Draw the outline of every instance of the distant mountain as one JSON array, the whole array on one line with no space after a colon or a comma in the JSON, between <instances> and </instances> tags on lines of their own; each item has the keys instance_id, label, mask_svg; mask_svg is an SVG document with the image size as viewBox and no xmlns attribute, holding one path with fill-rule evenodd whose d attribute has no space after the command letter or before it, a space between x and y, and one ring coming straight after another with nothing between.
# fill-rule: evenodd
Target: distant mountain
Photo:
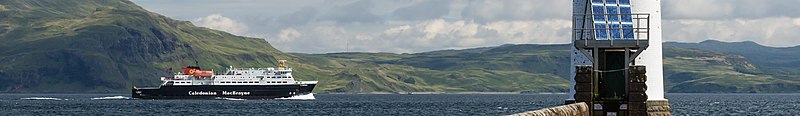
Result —
<instances>
[{"instance_id":1,"label":"distant mountain","mask_svg":"<svg viewBox=\"0 0 800 116\"><path fill-rule=\"evenodd\" d=\"M0 53L0 91L11 92L123 92L133 85L159 85L158 77L166 75L165 68L198 64L205 67L250 66L274 65L277 59L288 59L290 56L275 49L262 39L236 36L220 31L197 27L186 21L174 20L145 10L129 1L119 0L2 0L0 6Z\"/></svg>"},{"instance_id":2,"label":"distant mountain","mask_svg":"<svg viewBox=\"0 0 800 116\"><path fill-rule=\"evenodd\" d=\"M744 42L722 42L713 40L709 40L698 43L682 43L668 42L663 45L670 46L680 47L680 50L669 50L665 49L665 65L667 84L670 87L674 87L668 92L749 92L753 93L764 92L800 92L800 60L796 59L800 57L800 47L787 47L783 48L763 46L753 42L748 41ZM704 55L715 54L714 56L688 57L679 54L696 53L690 51L701 51L709 53L699 53Z\"/></svg>"},{"instance_id":3,"label":"distant mountain","mask_svg":"<svg viewBox=\"0 0 800 116\"><path fill-rule=\"evenodd\" d=\"M222 70L227 66L246 67L274 67L277 59L287 60L296 71L294 75L301 80L316 80L321 81L314 92L336 92L355 93L378 92L412 92L427 91L436 92L479 91L521 91L554 92L566 91L567 82L555 75L544 73L530 73L522 71L500 71L489 69L476 69L453 71L436 70L405 65L379 63L331 57L319 57L314 55L288 54L279 51L262 39L236 36L220 31L194 26L190 22L174 20L145 10L129 1L124 0L4 0L0 2L0 62L0 88L0 92L128 92L132 86L155 86L159 84L158 77L169 75L164 69L198 64L204 68ZM380 58L382 54L370 54L368 58ZM384 54L388 56L401 56L397 54Z\"/></svg>"},{"instance_id":4,"label":"distant mountain","mask_svg":"<svg viewBox=\"0 0 800 116\"><path fill-rule=\"evenodd\" d=\"M127 0L1 0L0 5L0 74L0 92L128 92L131 86L154 86L160 84L157 77L169 75L164 69L192 65L219 71L229 66L242 67L275 67L277 59L288 60L295 71L294 76L300 80L320 80L316 93L419 92L566 92L568 88L570 46L565 44L551 45L508 45L458 50L446 50L409 54L379 53L341 53L319 54L283 53L262 39L237 36L220 31L194 26L190 22L175 20L147 11ZM699 43L666 43L664 49L665 77L667 92L800 92L800 72L798 66L797 47L783 48L767 47L747 42L733 43L708 41Z\"/></svg>"},{"instance_id":5,"label":"distant mountain","mask_svg":"<svg viewBox=\"0 0 800 116\"><path fill-rule=\"evenodd\" d=\"M345 70L354 70L358 78L338 80L348 87L333 90L332 92L351 92L390 91L394 92L411 91L470 91L493 92L497 91L508 92L567 92L569 80L563 75L568 75L569 49L566 45L535 45L531 46L505 45L507 46L479 48L460 50L448 50L411 54L377 53L341 53L319 54L305 54L295 53L296 56L305 58L314 64L324 64L333 62L346 65L344 66L333 65L327 67ZM358 87L365 86L366 90L353 90L353 86Z\"/></svg>"},{"instance_id":6,"label":"distant mountain","mask_svg":"<svg viewBox=\"0 0 800 116\"><path fill-rule=\"evenodd\" d=\"M372 53L344 53L322 54L296 54L302 56L324 57L323 59L343 60L361 62L361 64L376 64L408 66L437 71L469 72L467 70L516 71L533 74L547 74L554 75L561 78L547 80L553 82L564 82L568 80L569 70L569 44L547 45L540 45L524 44L522 45L507 45L459 50L447 50L410 54ZM767 65L763 66L755 64L747 57L739 55L733 55L706 49L694 49L669 46L677 43L666 43L664 49L665 83L667 92L688 92L692 93L701 92L723 93L800 92L800 75L788 74L778 74L771 72L772 66ZM479 76L475 78L494 79L494 77ZM685 45L702 44L700 43L679 43ZM751 45L735 45L742 47L754 47ZM719 47L733 47L726 44Z\"/></svg>"},{"instance_id":7,"label":"distant mountain","mask_svg":"<svg viewBox=\"0 0 800 116\"><path fill-rule=\"evenodd\" d=\"M674 46L683 48L698 49L716 51L726 54L743 56L755 64L770 69L769 71L777 71L775 72L768 72L782 75L800 75L800 46L788 47L771 47L760 45L752 41L736 42L724 42L713 40L708 40L698 43L684 43L668 42L663 44L667 46Z\"/></svg>"}]
</instances>

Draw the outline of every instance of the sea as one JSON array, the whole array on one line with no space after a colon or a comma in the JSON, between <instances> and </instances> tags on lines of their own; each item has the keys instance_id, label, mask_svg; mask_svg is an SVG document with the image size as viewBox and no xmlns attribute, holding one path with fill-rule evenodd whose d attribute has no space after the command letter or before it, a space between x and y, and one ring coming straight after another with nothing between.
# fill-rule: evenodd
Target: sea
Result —
<instances>
[{"instance_id":1,"label":"sea","mask_svg":"<svg viewBox=\"0 0 800 116\"><path fill-rule=\"evenodd\" d=\"M459 115L506 115L549 107L556 106L562 104L567 96L566 94L421 94L314 94L312 98L294 99L241 99L225 98L201 100L163 100L131 99L129 94L0 94L0 115L9 115L13 116L26 115L78 115L82 116L101 115L211 115L240 115L253 116L262 115L273 116L296 115L340 115L344 116L363 115L378 116L391 115ZM672 115L679 116L737 115L756 116L768 115L791 116L800 115L800 94L667 94L666 97L670 102L672 110Z\"/></svg>"}]
</instances>

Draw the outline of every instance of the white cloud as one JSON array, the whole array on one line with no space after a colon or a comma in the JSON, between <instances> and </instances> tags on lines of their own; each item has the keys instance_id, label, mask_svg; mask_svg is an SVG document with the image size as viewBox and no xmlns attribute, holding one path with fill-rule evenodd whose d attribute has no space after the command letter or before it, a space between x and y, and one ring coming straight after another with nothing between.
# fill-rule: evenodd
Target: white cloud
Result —
<instances>
[{"instance_id":1,"label":"white cloud","mask_svg":"<svg viewBox=\"0 0 800 116\"><path fill-rule=\"evenodd\" d=\"M668 0L665 2L666 6L675 6L672 8L668 7L665 9L665 15L678 17L697 18L714 18L731 15L733 13L734 9L733 3L729 2L724 2L724 0ZM673 8L677 6L679 8Z\"/></svg>"},{"instance_id":2,"label":"white cloud","mask_svg":"<svg viewBox=\"0 0 800 116\"><path fill-rule=\"evenodd\" d=\"M221 14L212 14L205 17L197 18L196 19L192 21L195 25L208 28L225 31L233 34L240 35L244 35L248 33L248 27L244 24L230 18L222 16Z\"/></svg>"},{"instance_id":3,"label":"white cloud","mask_svg":"<svg viewBox=\"0 0 800 116\"><path fill-rule=\"evenodd\" d=\"M796 26L800 26L800 18L796 18L795 20L794 18L793 24L798 25Z\"/></svg>"},{"instance_id":4,"label":"white cloud","mask_svg":"<svg viewBox=\"0 0 800 116\"><path fill-rule=\"evenodd\" d=\"M455 0L451 1L383 0L315 1L287 1L283 0L243 2L231 2L205 0L192 3L197 8L179 7L163 3L182 4L174 1L150 2L153 6L144 6L150 10L168 15L175 14L179 17L188 17L197 25L245 36L263 37L280 50L292 52L322 53L352 51L371 52L420 52L436 50L468 48L506 44L560 44L569 43L571 23L571 0ZM708 39L727 41L753 41L772 46L790 46L800 44L800 35L794 32L800 32L800 12L795 12L795 4L800 4L800 0L769 0L765 1L743 0L661 0L663 5L663 37L665 41L675 41L696 42ZM281 4L267 4L272 2L278 2Z\"/></svg>"},{"instance_id":5,"label":"white cloud","mask_svg":"<svg viewBox=\"0 0 800 116\"><path fill-rule=\"evenodd\" d=\"M411 27L408 25L401 25L403 26L395 27L391 28L384 31L383 34L386 35L394 35L408 31Z\"/></svg>"},{"instance_id":6,"label":"white cloud","mask_svg":"<svg viewBox=\"0 0 800 116\"><path fill-rule=\"evenodd\" d=\"M302 37L302 33L301 33L295 29L291 28L286 28L288 29L281 30L281 31L277 36L278 41L286 42L287 41L292 41L294 39Z\"/></svg>"},{"instance_id":7,"label":"white cloud","mask_svg":"<svg viewBox=\"0 0 800 116\"><path fill-rule=\"evenodd\" d=\"M569 19L571 15L571 0L475 0L471 1L466 1L468 5L463 8L462 16L466 19L474 19L480 22L488 22L504 20L522 21L531 20L567 19Z\"/></svg>"},{"instance_id":8,"label":"white cloud","mask_svg":"<svg viewBox=\"0 0 800 116\"><path fill-rule=\"evenodd\" d=\"M754 41L760 44L763 44L771 46L796 46L800 41L795 38L800 37L800 25L788 25L786 24L797 23L800 18L776 17L768 17L770 18L750 19L716 20L687 19L683 20L666 20L664 23L664 36L665 40L691 42L695 42L712 39L727 41Z\"/></svg>"},{"instance_id":9,"label":"white cloud","mask_svg":"<svg viewBox=\"0 0 800 116\"><path fill-rule=\"evenodd\" d=\"M345 25L322 23L316 23L296 28L286 29L282 30L280 34L275 35L276 40L270 40L271 43L282 50L293 52L306 52L315 53L355 51L360 52L399 52L403 53L416 52L421 52L444 49L459 49L486 46L493 46L512 43L513 44L538 43L566 43L570 41L569 28L570 20L520 21L499 21L483 24L472 21L461 20L453 21L446 21L443 19L434 19L411 23L406 25L400 25L372 31L359 31L359 28ZM282 38L293 38L292 41L283 41ZM290 36L291 35L303 35L301 36Z\"/></svg>"}]
</instances>

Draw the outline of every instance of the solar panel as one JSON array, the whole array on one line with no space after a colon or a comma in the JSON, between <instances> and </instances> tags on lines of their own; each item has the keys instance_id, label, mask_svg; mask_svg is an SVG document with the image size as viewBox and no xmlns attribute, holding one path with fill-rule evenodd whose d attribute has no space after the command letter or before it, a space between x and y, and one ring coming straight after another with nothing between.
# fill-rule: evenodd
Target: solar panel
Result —
<instances>
[{"instance_id":1,"label":"solar panel","mask_svg":"<svg viewBox=\"0 0 800 116\"><path fill-rule=\"evenodd\" d=\"M595 40L632 40L636 37L634 37L632 14L630 0L591 0L591 10L593 14L593 20L595 31Z\"/></svg>"}]
</instances>

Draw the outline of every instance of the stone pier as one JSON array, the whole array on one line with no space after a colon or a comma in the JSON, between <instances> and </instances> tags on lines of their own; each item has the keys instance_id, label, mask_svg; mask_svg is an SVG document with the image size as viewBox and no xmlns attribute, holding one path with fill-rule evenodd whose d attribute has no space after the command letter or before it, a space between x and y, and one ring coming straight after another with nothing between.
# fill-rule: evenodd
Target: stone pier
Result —
<instances>
[{"instance_id":1,"label":"stone pier","mask_svg":"<svg viewBox=\"0 0 800 116\"><path fill-rule=\"evenodd\" d=\"M577 103L559 106L542 109L538 110L519 113L511 115L512 116L589 116L589 107L583 102L579 102L581 103Z\"/></svg>"}]
</instances>

